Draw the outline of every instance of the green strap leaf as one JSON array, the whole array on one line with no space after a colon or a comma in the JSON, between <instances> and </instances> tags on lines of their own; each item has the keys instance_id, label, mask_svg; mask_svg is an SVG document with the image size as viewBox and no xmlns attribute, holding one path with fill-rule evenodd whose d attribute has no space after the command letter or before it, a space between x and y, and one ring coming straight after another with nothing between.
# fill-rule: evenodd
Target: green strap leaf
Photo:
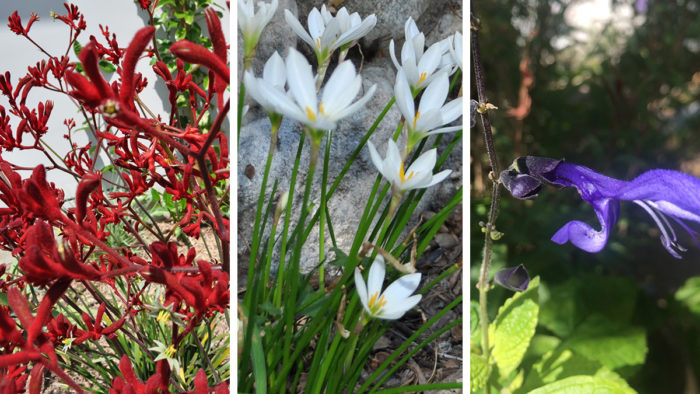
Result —
<instances>
[{"instance_id":1,"label":"green strap leaf","mask_svg":"<svg viewBox=\"0 0 700 394\"><path fill-rule=\"evenodd\" d=\"M501 307L496 318L489 328L489 335L493 340L493 358L499 369L500 375L504 377L509 375L520 364L534 334L538 319L539 307L539 297L538 292L540 279L536 276L530 283L526 291L516 294L505 302Z\"/></svg>"}]
</instances>

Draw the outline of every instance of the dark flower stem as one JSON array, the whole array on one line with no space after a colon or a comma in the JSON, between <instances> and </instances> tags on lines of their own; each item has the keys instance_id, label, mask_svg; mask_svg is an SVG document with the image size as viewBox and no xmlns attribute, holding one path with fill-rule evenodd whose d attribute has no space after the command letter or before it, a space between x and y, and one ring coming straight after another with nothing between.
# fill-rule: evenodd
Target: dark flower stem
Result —
<instances>
[{"instance_id":1,"label":"dark flower stem","mask_svg":"<svg viewBox=\"0 0 700 394\"><path fill-rule=\"evenodd\" d=\"M484 250L478 285L480 298L480 320L482 335L482 349L483 355L488 361L489 357L488 319L487 310L488 275L491 262L492 248L492 240L491 233L495 228L495 223L498 213L499 194L500 192L497 177L500 172L498 161L496 156L491 127L487 111L480 111L480 116L484 132L485 141L491 167L491 177L493 181L492 196L488 221L485 226ZM471 6L472 13L471 18L471 39L472 57L479 105L488 103L485 91L484 75L481 58L478 37L478 21L474 13L475 7L472 1Z\"/></svg>"}]
</instances>

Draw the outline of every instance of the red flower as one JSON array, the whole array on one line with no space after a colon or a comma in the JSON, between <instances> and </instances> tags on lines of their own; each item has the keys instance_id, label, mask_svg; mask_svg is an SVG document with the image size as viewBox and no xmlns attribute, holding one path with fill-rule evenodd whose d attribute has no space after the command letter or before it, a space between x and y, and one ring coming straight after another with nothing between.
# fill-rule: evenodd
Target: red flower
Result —
<instances>
[{"instance_id":1,"label":"red flower","mask_svg":"<svg viewBox=\"0 0 700 394\"><path fill-rule=\"evenodd\" d=\"M180 40L171 45L170 50L175 56L189 63L199 64L204 66L215 72L217 76L221 78L228 84L230 80L230 72L224 61L207 49L206 48L186 40Z\"/></svg>"},{"instance_id":2,"label":"red flower","mask_svg":"<svg viewBox=\"0 0 700 394\"><path fill-rule=\"evenodd\" d=\"M32 13L28 22L26 28L22 27L21 17L19 16L17 11L13 11L15 12L8 18L9 22L8 26L15 34L20 35L26 36L29 32L32 25L35 21L39 20L39 17L34 13Z\"/></svg>"}]
</instances>

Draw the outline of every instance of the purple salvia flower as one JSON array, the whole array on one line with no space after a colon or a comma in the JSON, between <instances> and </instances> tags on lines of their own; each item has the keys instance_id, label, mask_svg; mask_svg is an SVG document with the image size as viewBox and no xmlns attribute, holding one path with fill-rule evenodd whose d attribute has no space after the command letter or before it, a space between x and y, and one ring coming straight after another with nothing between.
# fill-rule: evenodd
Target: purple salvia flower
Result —
<instances>
[{"instance_id":1,"label":"purple salvia flower","mask_svg":"<svg viewBox=\"0 0 700 394\"><path fill-rule=\"evenodd\" d=\"M522 264L515 267L499 270L494 277L494 281L501 286L510 290L518 292L525 291L529 285L530 279L528 272Z\"/></svg>"},{"instance_id":2,"label":"purple salvia flower","mask_svg":"<svg viewBox=\"0 0 700 394\"><path fill-rule=\"evenodd\" d=\"M686 250L678 244L676 234L668 219L670 217L695 238L696 233L689 228L682 220L687 220L700 223L700 180L692 176L675 171L658 169L647 171L631 181L622 181L602 175L586 167L552 159L529 156L519 158L505 171L500 174L501 181L514 197L524 199L535 197L541 188L542 182L564 187L575 187L584 201L592 205L601 226L600 231L581 221L572 221L566 224L554 234L551 240L561 245L569 241L579 248L592 253L600 251L606 244L611 229L616 224L619 214L619 201L631 201L645 209L659 226L662 244L670 254L677 258L681 257L679 253Z\"/></svg>"}]
</instances>

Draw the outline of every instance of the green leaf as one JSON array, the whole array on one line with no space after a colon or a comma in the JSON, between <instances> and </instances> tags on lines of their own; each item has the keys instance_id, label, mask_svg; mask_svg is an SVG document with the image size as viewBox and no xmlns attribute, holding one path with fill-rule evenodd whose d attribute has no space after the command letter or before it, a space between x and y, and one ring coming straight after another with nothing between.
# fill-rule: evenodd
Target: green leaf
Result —
<instances>
[{"instance_id":1,"label":"green leaf","mask_svg":"<svg viewBox=\"0 0 700 394\"><path fill-rule=\"evenodd\" d=\"M473 335L478 331L480 321L479 314L480 307L477 301L472 300L470 303L470 335Z\"/></svg>"},{"instance_id":2,"label":"green leaf","mask_svg":"<svg viewBox=\"0 0 700 394\"><path fill-rule=\"evenodd\" d=\"M489 377L491 367L483 356L478 354L470 353L470 390L474 392L484 387Z\"/></svg>"},{"instance_id":3,"label":"green leaf","mask_svg":"<svg viewBox=\"0 0 700 394\"><path fill-rule=\"evenodd\" d=\"M597 376L575 376L560 380L529 392L532 394L587 394L591 393L602 394L630 394L637 393L632 388L620 381Z\"/></svg>"},{"instance_id":4,"label":"green leaf","mask_svg":"<svg viewBox=\"0 0 700 394\"><path fill-rule=\"evenodd\" d=\"M568 349L558 349L547 353L538 361L533 366L527 378L524 388L531 389L573 376L586 375L593 375L603 367L599 362L590 360L574 353Z\"/></svg>"},{"instance_id":5,"label":"green leaf","mask_svg":"<svg viewBox=\"0 0 700 394\"><path fill-rule=\"evenodd\" d=\"M571 349L575 352L589 359L598 361L605 366L613 370L623 366L643 364L647 351L646 335L645 330L641 327L628 326L617 322L613 322L603 316L595 314L586 319L565 342L562 346Z\"/></svg>"},{"instance_id":6,"label":"green leaf","mask_svg":"<svg viewBox=\"0 0 700 394\"><path fill-rule=\"evenodd\" d=\"M534 334L537 325L539 308L538 302L539 298L538 294L540 278L536 276L530 283L526 291L516 294L505 302L501 307L496 318L489 328L489 337L493 339L493 357L498 367L501 376L507 376L520 364Z\"/></svg>"},{"instance_id":7,"label":"green leaf","mask_svg":"<svg viewBox=\"0 0 700 394\"><path fill-rule=\"evenodd\" d=\"M82 46L77 40L73 42L73 49L75 54L78 55L79 55L82 49Z\"/></svg>"},{"instance_id":8,"label":"green leaf","mask_svg":"<svg viewBox=\"0 0 700 394\"><path fill-rule=\"evenodd\" d=\"M675 299L684 304L689 308L692 313L696 314L700 314L700 276L696 276L688 279L683 285L675 294Z\"/></svg>"},{"instance_id":9,"label":"green leaf","mask_svg":"<svg viewBox=\"0 0 700 394\"><path fill-rule=\"evenodd\" d=\"M265 356L260 335L260 330L257 326L253 331L253 335L251 349L251 355L253 363L253 370L256 387L256 392L261 393L267 393L267 376L265 360Z\"/></svg>"},{"instance_id":10,"label":"green leaf","mask_svg":"<svg viewBox=\"0 0 700 394\"><path fill-rule=\"evenodd\" d=\"M116 67L111 63L105 60L100 60L99 63L98 62L100 68L104 71L110 73L112 73L116 71Z\"/></svg>"}]
</instances>

